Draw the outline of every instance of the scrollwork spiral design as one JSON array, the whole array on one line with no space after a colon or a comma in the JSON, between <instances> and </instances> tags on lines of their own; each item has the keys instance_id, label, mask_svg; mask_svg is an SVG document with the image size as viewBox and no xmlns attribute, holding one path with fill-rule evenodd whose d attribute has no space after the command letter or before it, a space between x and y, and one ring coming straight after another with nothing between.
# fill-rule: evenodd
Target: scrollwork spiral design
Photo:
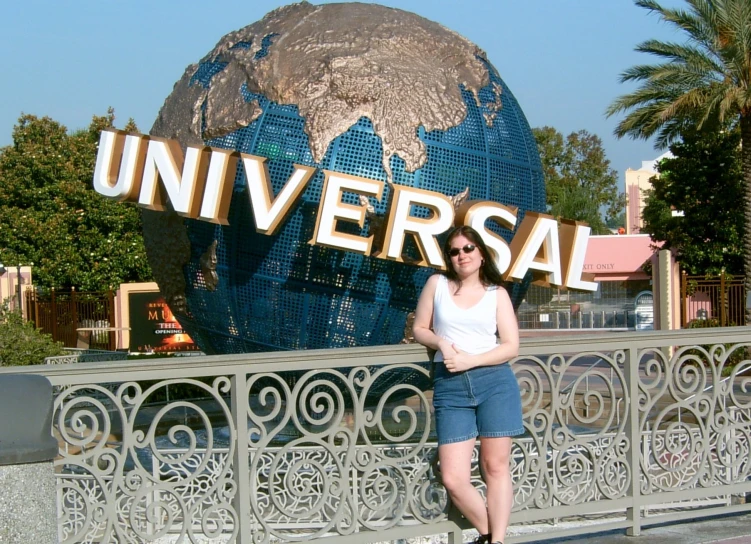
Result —
<instances>
[{"instance_id":1,"label":"scrollwork spiral design","mask_svg":"<svg viewBox=\"0 0 751 544\"><path fill-rule=\"evenodd\" d=\"M233 365L229 374L210 378L149 379L101 384L60 382L55 384L54 427L61 446L57 461L60 534L65 542L142 542L162 537L166 540L230 542L240 539L266 544L279 540L302 541L446 520L449 503L437 466L430 392L398 379L406 373L428 375L427 364L384 364L330 368L323 362L290 378L283 367ZM582 510L629 498L634 482L643 496L690 489L710 497L751 478L751 362L745 358L749 343L712 343L705 334L700 345L653 345L606 350L600 341L595 349L521 356L511 363L521 389L526 434L513 440L511 455L516 510L535 510L528 518L545 516L548 512ZM482 491L478 448L473 452L471 480ZM182 386L198 393L190 398L175 397Z\"/></svg>"},{"instance_id":2,"label":"scrollwork spiral design","mask_svg":"<svg viewBox=\"0 0 751 544\"><path fill-rule=\"evenodd\" d=\"M297 377L292 390L283 381L269 374L248 377L248 384L264 383L258 394L274 399L275 405L267 406L260 398L254 398L252 385L247 388L249 417L260 439L251 441L255 452L251 459L253 519L262 527L261 533L290 539L311 538L332 529L348 535L356 525L378 529L398 523L407 515L424 519L443 515L440 493L417 476L428 473L429 468L419 456L430 435L430 403L424 392L412 385L388 381L408 369L429 375L425 366L406 364L375 368L357 367L345 372L330 370L309 372ZM308 531L278 531L269 521L285 519L307 520L318 528ZM374 406L369 406L370 391L376 388L384 391ZM352 480L358 481L356 494L350 489ZM257 407L263 404L268 407L262 414Z\"/></svg>"},{"instance_id":3,"label":"scrollwork spiral design","mask_svg":"<svg viewBox=\"0 0 751 544\"><path fill-rule=\"evenodd\" d=\"M231 413L224 398L229 391L229 379L219 376L209 384L196 379L163 380L144 388L137 381L111 386L70 387L60 391L55 401L56 428L61 440L61 455L55 464L78 477L61 480L63 494L83 505L82 510L93 514L63 521L63 532L67 542L143 541L176 531L180 534L192 534L196 524L202 534L217 526L217 517L205 517L206 504L217 502L229 503L225 492L233 441L228 442L229 456L225 453L223 466L217 466L214 433L218 421L231 438L235 435ZM164 401L163 391L177 384L202 392L200 401ZM225 506L226 517L236 518L235 514ZM180 413L184 422L177 423L176 413ZM210 520L209 525L203 525L202 519Z\"/></svg>"},{"instance_id":4,"label":"scrollwork spiral design","mask_svg":"<svg viewBox=\"0 0 751 544\"><path fill-rule=\"evenodd\" d=\"M546 358L536 357L519 357L513 365L522 393L525 426L530 435L515 442L513 477L515 484L515 509L534 507L543 508L560 504L576 504L607 495L613 497L622 496L628 491L621 483L629 480L627 453L614 438L624 431L629 405L629 397L623 368L626 357L624 350L609 352L587 352L571 354L552 354ZM604 458L609 458L607 476L620 483L611 487L605 481L600 462Z\"/></svg>"},{"instance_id":5,"label":"scrollwork spiral design","mask_svg":"<svg viewBox=\"0 0 751 544\"><path fill-rule=\"evenodd\" d=\"M648 431L648 454L642 458L643 481L642 493L650 493L711 486L748 477L749 419L743 415L751 406L744 390L747 378L742 377L749 365L744 358L746 346L742 344L730 345L682 345L674 350L644 350L641 357L648 357L647 353L658 354L664 371L659 380L653 380L645 390L650 402L640 406L642 430Z\"/></svg>"}]
</instances>

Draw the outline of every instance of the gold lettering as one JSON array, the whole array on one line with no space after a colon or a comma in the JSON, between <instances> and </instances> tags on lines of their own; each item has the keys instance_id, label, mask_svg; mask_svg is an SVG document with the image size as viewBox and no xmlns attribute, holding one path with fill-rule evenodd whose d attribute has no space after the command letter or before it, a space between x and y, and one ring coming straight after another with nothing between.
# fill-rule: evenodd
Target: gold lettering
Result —
<instances>
[{"instance_id":1,"label":"gold lettering","mask_svg":"<svg viewBox=\"0 0 751 544\"><path fill-rule=\"evenodd\" d=\"M558 286L563 286L557 223L556 219L548 215L535 212L527 212L519 228L510 245L512 257L509 269L505 275L506 279L521 281L529 270L533 272L533 283L545 286L553 285Z\"/></svg>"},{"instance_id":2,"label":"gold lettering","mask_svg":"<svg viewBox=\"0 0 751 544\"><path fill-rule=\"evenodd\" d=\"M155 210L164 210L167 197L177 213L184 216L226 225L239 154L247 178L250 202L258 233L273 235L299 198L315 172L314 168L295 164L292 174L278 195L274 197L265 158L206 147L187 147L184 157L179 142L107 129L102 131L93 182L96 191L109 198L125 201L138 201L139 205ZM517 223L517 208L490 201L472 201L464 203L457 212L455 221L453 204L449 198L438 192L391 184L392 194L379 258L402 262L406 235L414 236L421 258L413 264L444 269L445 265L436 237L455 224L470 225L481 234L505 279L520 281L531 270L535 283L585 290L597 289L589 274L582 274L589 230L585 224L563 220L560 232L555 217L535 212L527 212L510 244L484 226L488 219L512 231ZM369 255L373 252L373 235L363 237L336 231L337 221L348 221L364 227L367 206L341 202L345 191L360 196L382 198L383 182L325 170L325 179L312 243ZM427 209L427 217L420 217L413 212L418 206ZM158 313L149 311L149 320L158 320Z\"/></svg>"},{"instance_id":3,"label":"gold lettering","mask_svg":"<svg viewBox=\"0 0 751 544\"><path fill-rule=\"evenodd\" d=\"M257 231L263 234L272 235L275 231L304 190L308 182L315 172L314 168L295 164L293 173L280 192L272 202L273 191L266 163L267 158L244 154L240 154L247 179L250 200Z\"/></svg>"},{"instance_id":4,"label":"gold lettering","mask_svg":"<svg viewBox=\"0 0 751 544\"><path fill-rule=\"evenodd\" d=\"M198 217L211 155L209 147L188 147L184 157L180 146L176 141L153 137L148 143L141 189L138 204L148 209L159 211L165 210L165 201L168 196L175 212L182 216L193 218Z\"/></svg>"},{"instance_id":5,"label":"gold lettering","mask_svg":"<svg viewBox=\"0 0 751 544\"><path fill-rule=\"evenodd\" d=\"M518 209L494 202L474 200L463 203L457 212L456 223L470 226L478 232L494 256L496 266L501 274L507 271L511 262L511 251L506 240L492 231L488 230L485 226L486 220L493 220L502 227L512 231L516 225Z\"/></svg>"},{"instance_id":6,"label":"gold lettering","mask_svg":"<svg viewBox=\"0 0 751 544\"><path fill-rule=\"evenodd\" d=\"M561 263L564 275L564 283L567 288L591 291L597 290L597 285L592 281L595 275L583 272L588 237L591 230L585 223L563 219L560 226L561 250Z\"/></svg>"},{"instance_id":7,"label":"gold lettering","mask_svg":"<svg viewBox=\"0 0 751 544\"><path fill-rule=\"evenodd\" d=\"M136 201L140 189L144 166L146 145L150 137L139 135L131 135L119 130L111 129L105 129L100 133L99 149L94 173L93 184L96 191L108 198L121 201Z\"/></svg>"},{"instance_id":8,"label":"gold lettering","mask_svg":"<svg viewBox=\"0 0 751 544\"><path fill-rule=\"evenodd\" d=\"M325 179L313 237L309 243L341 249L367 255L371 253L374 236L363 237L335 231L338 220L356 223L361 229L364 225L366 210L366 206L362 204L346 204L341 201L344 192L365 196L373 196L380 200L384 186L383 182L324 170Z\"/></svg>"},{"instance_id":9,"label":"gold lettering","mask_svg":"<svg viewBox=\"0 0 751 544\"><path fill-rule=\"evenodd\" d=\"M390 186L393 191L386 229L386 233L382 252L377 256L380 258L403 262L402 254L406 234L410 234L414 237L421 255L421 260L414 264L444 269L445 265L441 249L436 240L435 236L449 229L454 221L454 212L453 205L450 199L441 193L414 188L395 185ZM412 207L417 205L428 208L431 215L425 219L411 215Z\"/></svg>"}]
</instances>

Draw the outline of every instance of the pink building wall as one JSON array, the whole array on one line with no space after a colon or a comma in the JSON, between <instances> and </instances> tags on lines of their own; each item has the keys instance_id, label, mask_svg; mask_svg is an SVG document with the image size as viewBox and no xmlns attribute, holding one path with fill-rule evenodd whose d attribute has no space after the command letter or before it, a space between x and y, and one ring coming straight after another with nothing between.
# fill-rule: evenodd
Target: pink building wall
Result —
<instances>
[{"instance_id":1,"label":"pink building wall","mask_svg":"<svg viewBox=\"0 0 751 544\"><path fill-rule=\"evenodd\" d=\"M628 206L627 213L627 232L630 234L637 234L640 232L642 207L641 190L638 185L634 184L629 186L627 192L628 203L632 204Z\"/></svg>"},{"instance_id":2,"label":"pink building wall","mask_svg":"<svg viewBox=\"0 0 751 544\"><path fill-rule=\"evenodd\" d=\"M658 266L658 256L661 244L652 242L648 234L628 234L624 235L590 236L582 272L594 274L594 281L652 280L652 290L655 302L655 326L660 329L680 328L680 274L677 262L668 254L664 263ZM644 265L651 261L653 275L648 275L643 269ZM661 285L665 286L666 293L661 293Z\"/></svg>"},{"instance_id":3,"label":"pink building wall","mask_svg":"<svg viewBox=\"0 0 751 544\"><path fill-rule=\"evenodd\" d=\"M583 272L595 274L595 281L607 281L647 279L652 278L643 271L642 266L656 254L649 236L645 234L615 235L590 236L584 263Z\"/></svg>"}]
</instances>

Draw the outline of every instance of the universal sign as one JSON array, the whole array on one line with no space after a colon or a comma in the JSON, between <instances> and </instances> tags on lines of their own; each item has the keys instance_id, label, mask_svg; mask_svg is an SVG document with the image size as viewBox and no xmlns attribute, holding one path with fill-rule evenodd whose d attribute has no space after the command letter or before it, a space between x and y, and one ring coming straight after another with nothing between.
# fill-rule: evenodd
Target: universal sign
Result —
<instances>
[{"instance_id":1,"label":"universal sign","mask_svg":"<svg viewBox=\"0 0 751 544\"><path fill-rule=\"evenodd\" d=\"M583 278L582 271L590 228L582 223L562 219L560 226L553 216L527 211L510 244L484 226L489 219L513 231L517 222L517 209L490 201L466 201L456 210L450 198L438 192L392 184L392 192L379 250L373 253L374 233L367 237L343 233L337 230L338 222L351 222L364 227L368 198L382 199L385 182L324 170L324 182L313 236L309 243L401 262L405 236L414 236L422 258L414 264L445 269L445 264L436 236L456 225L469 225L478 231L492 252L499 269L507 280L521 280L531 270L536 283L591 291L596 290L596 284ZM187 147L185 154L177 141L106 129L101 134L93 183L96 191L108 198L132 202L151 210L164 211L167 196L176 213L184 217L226 225L238 159L246 174L249 198L257 232L268 235L274 234L317 170L297 164L281 191L274 197L265 158L211 147ZM432 211L429 218L420 218L409 214L413 206L422 206ZM361 204L355 205L341 201L345 192L360 196Z\"/></svg>"}]
</instances>

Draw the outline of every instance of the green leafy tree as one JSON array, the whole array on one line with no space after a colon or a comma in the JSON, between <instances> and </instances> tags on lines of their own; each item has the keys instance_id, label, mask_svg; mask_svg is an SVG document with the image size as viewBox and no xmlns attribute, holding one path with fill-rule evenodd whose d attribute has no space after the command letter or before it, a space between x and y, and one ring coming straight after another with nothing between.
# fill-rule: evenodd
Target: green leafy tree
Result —
<instances>
[{"instance_id":1,"label":"green leafy tree","mask_svg":"<svg viewBox=\"0 0 751 544\"><path fill-rule=\"evenodd\" d=\"M747 0L686 0L686 9L665 8L654 0L637 0L635 4L658 15L662 21L682 32L684 43L648 40L638 45L636 50L662 59L658 64L633 66L621 74L621 82L638 82L638 89L616 99L607 109L607 115L627 113L616 127L615 135L646 139L656 136L656 145L663 148L676 139L688 128L695 125L701 130L715 130L730 123L739 123L742 143L742 171L744 183L743 204L745 224L751 223L751 37L751 3ZM744 237L743 259L746 291L751 293L751 236ZM745 322L751 322L748 314Z\"/></svg>"},{"instance_id":2,"label":"green leafy tree","mask_svg":"<svg viewBox=\"0 0 751 544\"><path fill-rule=\"evenodd\" d=\"M651 179L653 188L648 194L642 216L644 221L643 232L649 233L653 241L664 241L664 248L674 250L682 268L690 274L719 274L723 269L730 274L743 273L743 237L745 232L743 215L737 210L737 204L742 201L744 191L739 146L740 136L738 130L712 133L686 130L682 140L671 145L670 150L674 157L665 159L657 167L660 176ZM674 214L678 210L682 215Z\"/></svg>"},{"instance_id":3,"label":"green leafy tree","mask_svg":"<svg viewBox=\"0 0 751 544\"><path fill-rule=\"evenodd\" d=\"M98 291L116 287L122 282L147 281L152 277L145 255L139 212L134 205L107 200L92 189L92 181L100 131L113 125L114 115L111 109L106 116L94 116L89 128L69 134L65 127L48 117L40 118L30 115L22 115L13 131L13 144L0 150L0 262L10 266L33 263L35 284L45 288L68 289L72 287L82 290ZM130 121L125 130L136 131L135 125Z\"/></svg>"},{"instance_id":4,"label":"green leafy tree","mask_svg":"<svg viewBox=\"0 0 751 544\"><path fill-rule=\"evenodd\" d=\"M50 335L42 333L33 323L25 321L19 311L10 310L7 302L0 304L0 366L20 366L42 364L46 357L63 355L62 344L53 341Z\"/></svg>"},{"instance_id":5,"label":"green leafy tree","mask_svg":"<svg viewBox=\"0 0 751 544\"><path fill-rule=\"evenodd\" d=\"M540 154L545 178L547 198L550 213L554 216L583 221L589 224L595 234L604 234L609 232L605 220L619 216L624 205L624 195L618 192L618 175L610 166L610 161L606 158L601 139L585 130L574 132L565 137L553 127L546 127L532 129Z\"/></svg>"},{"instance_id":6,"label":"green leafy tree","mask_svg":"<svg viewBox=\"0 0 751 544\"><path fill-rule=\"evenodd\" d=\"M609 229L616 229L620 227L625 229L626 221L625 210L616 215L607 219L606 224Z\"/></svg>"}]
</instances>

